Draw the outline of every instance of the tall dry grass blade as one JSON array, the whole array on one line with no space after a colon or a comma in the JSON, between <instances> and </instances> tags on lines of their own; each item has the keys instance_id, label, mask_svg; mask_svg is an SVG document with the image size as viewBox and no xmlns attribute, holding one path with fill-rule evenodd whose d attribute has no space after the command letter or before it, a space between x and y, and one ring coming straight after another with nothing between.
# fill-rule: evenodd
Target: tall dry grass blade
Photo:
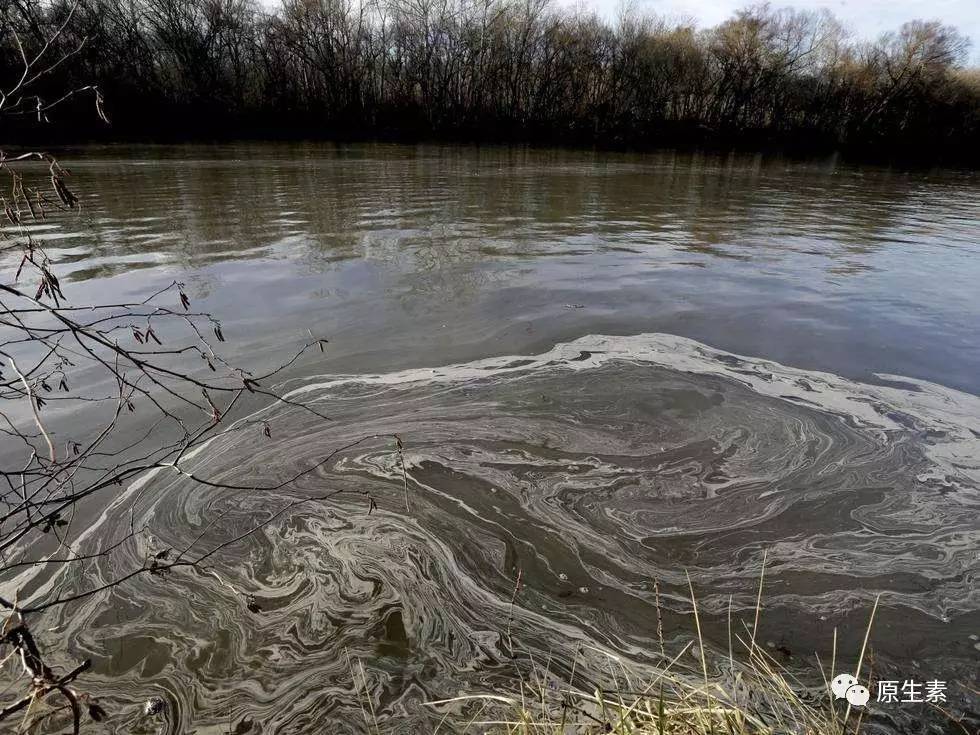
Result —
<instances>
[{"instance_id":1,"label":"tall dry grass blade","mask_svg":"<svg viewBox=\"0 0 980 735\"><path fill-rule=\"evenodd\" d=\"M356 678L352 661L350 656L349 649L345 647L344 652L348 662L349 671L351 676L351 681L355 683L356 687ZM365 723L366 729L370 730L370 721L368 718L367 712L360 697L358 697L357 701L362 713L363 718Z\"/></svg>"},{"instance_id":2,"label":"tall dry grass blade","mask_svg":"<svg viewBox=\"0 0 980 735\"><path fill-rule=\"evenodd\" d=\"M863 663L871 631L880 599L880 592L876 597L865 633L854 676L860 682L860 673ZM846 724L849 718L851 707L849 702L845 712L842 729L846 729ZM858 719L858 728L861 723L860 716ZM855 735L857 734L857 730L855 730Z\"/></svg>"},{"instance_id":3,"label":"tall dry grass blade","mask_svg":"<svg viewBox=\"0 0 980 735\"><path fill-rule=\"evenodd\" d=\"M855 678L859 678L870 635L877 609L881 596L880 592L876 597L865 633L860 654L855 673Z\"/></svg>"},{"instance_id":4,"label":"tall dry grass blade","mask_svg":"<svg viewBox=\"0 0 980 735\"><path fill-rule=\"evenodd\" d=\"M707 701L707 705L710 711L711 705L711 699L709 691L709 681L707 669L704 643L700 623L698 610L692 581L690 577L689 572L685 570L690 592L698 640L699 651L705 687L705 696ZM709 732L713 732L712 721L709 721Z\"/></svg>"},{"instance_id":5,"label":"tall dry grass blade","mask_svg":"<svg viewBox=\"0 0 980 735\"><path fill-rule=\"evenodd\" d=\"M657 617L657 633L661 654L664 660L667 658L665 650L665 646L663 634L663 626L660 593L658 580L654 578L655 605Z\"/></svg>"},{"instance_id":6,"label":"tall dry grass blade","mask_svg":"<svg viewBox=\"0 0 980 735\"><path fill-rule=\"evenodd\" d=\"M768 549L764 549L760 579L755 611L749 656L751 658L755 649L756 639L760 616L761 608L761 603Z\"/></svg>"},{"instance_id":7,"label":"tall dry grass blade","mask_svg":"<svg viewBox=\"0 0 980 735\"><path fill-rule=\"evenodd\" d=\"M373 722L375 732L380 735L380 730L374 705L369 693L365 669L362 661L358 659L359 668L361 673L362 683L366 699L367 699Z\"/></svg>"},{"instance_id":8,"label":"tall dry grass blade","mask_svg":"<svg viewBox=\"0 0 980 735\"><path fill-rule=\"evenodd\" d=\"M700 656L705 685L707 687L709 683L705 656L703 639L700 624L698 610L692 581L688 572L685 572L688 581L696 627Z\"/></svg>"},{"instance_id":9,"label":"tall dry grass blade","mask_svg":"<svg viewBox=\"0 0 980 735\"><path fill-rule=\"evenodd\" d=\"M730 667L734 676L734 660L732 640L732 611L733 597L730 593L729 597L727 611L727 628L728 646Z\"/></svg>"}]
</instances>

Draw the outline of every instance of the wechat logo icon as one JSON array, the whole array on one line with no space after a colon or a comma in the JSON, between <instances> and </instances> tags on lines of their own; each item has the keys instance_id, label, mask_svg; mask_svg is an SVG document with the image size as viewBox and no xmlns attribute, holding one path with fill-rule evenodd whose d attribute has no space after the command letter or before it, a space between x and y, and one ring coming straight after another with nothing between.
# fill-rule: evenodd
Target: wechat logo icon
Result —
<instances>
[{"instance_id":1,"label":"wechat logo icon","mask_svg":"<svg viewBox=\"0 0 980 735\"><path fill-rule=\"evenodd\" d=\"M831 689L836 699L846 699L849 704L856 707L861 707L867 704L870 698L870 693L867 687L860 685L855 677L849 674L840 674L831 681Z\"/></svg>"}]
</instances>

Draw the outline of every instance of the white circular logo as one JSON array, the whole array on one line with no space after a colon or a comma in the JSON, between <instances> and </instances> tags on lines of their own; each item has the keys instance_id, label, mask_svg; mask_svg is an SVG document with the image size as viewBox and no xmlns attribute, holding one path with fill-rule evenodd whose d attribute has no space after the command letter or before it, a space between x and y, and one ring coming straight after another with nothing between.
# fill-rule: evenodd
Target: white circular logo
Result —
<instances>
[{"instance_id":1,"label":"white circular logo","mask_svg":"<svg viewBox=\"0 0 980 735\"><path fill-rule=\"evenodd\" d=\"M848 689L853 686L858 684L857 678L849 674L840 674L831 681L831 688L834 694L837 699L845 698Z\"/></svg>"},{"instance_id":2,"label":"white circular logo","mask_svg":"<svg viewBox=\"0 0 980 735\"><path fill-rule=\"evenodd\" d=\"M847 700L852 706L859 707L866 705L868 703L870 696L869 690L865 687L859 684L856 684L849 687L846 691L845 695Z\"/></svg>"}]
</instances>

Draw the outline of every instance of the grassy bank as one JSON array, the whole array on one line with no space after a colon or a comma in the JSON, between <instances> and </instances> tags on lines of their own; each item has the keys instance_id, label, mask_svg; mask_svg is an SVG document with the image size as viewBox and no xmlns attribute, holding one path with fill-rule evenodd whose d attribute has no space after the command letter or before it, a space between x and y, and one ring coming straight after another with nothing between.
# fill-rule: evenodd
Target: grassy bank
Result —
<instances>
[{"instance_id":1,"label":"grassy bank","mask_svg":"<svg viewBox=\"0 0 980 735\"><path fill-rule=\"evenodd\" d=\"M532 661L531 671L514 691L470 694L427 703L444 716L435 732L504 733L526 735L581 733L608 733L638 735L857 735L866 730L867 707L853 707L844 699L836 699L830 685L836 675L846 672L867 685L871 673L865 663L878 600L871 611L860 652L840 652L840 659L857 660L856 667L844 669L838 659L837 630L827 631L832 640L831 659L825 662L815 657L812 681L805 684L798 672L790 671L755 638L760 624L762 583L752 625L743 624L739 631L730 621L728 651L711 654L703 640L697 603L691 586L693 637L652 674L604 650L590 649L608 660L606 672L588 672L590 679L602 679L607 685L590 689L555 683L548 666ZM969 732L962 725L950 719L950 732ZM660 649L666 652L659 624Z\"/></svg>"}]
</instances>

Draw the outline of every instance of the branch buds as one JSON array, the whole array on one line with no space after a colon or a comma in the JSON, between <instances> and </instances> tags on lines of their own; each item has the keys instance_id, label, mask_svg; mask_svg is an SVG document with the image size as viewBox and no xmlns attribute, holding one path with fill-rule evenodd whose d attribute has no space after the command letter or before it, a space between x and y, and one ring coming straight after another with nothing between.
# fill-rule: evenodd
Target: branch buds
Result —
<instances>
[{"instance_id":1,"label":"branch buds","mask_svg":"<svg viewBox=\"0 0 980 735\"><path fill-rule=\"evenodd\" d=\"M34 298L38 301L43 294L54 299L55 303L58 303L58 297L65 299L64 295L60 288L60 284L57 278L48 270L46 266L40 265L41 277L40 283Z\"/></svg>"},{"instance_id":2,"label":"branch buds","mask_svg":"<svg viewBox=\"0 0 980 735\"><path fill-rule=\"evenodd\" d=\"M77 205L78 201L77 197L70 191L64 181L62 176L54 171L52 166L51 181L54 191L63 205L69 208L73 208Z\"/></svg>"}]
</instances>

